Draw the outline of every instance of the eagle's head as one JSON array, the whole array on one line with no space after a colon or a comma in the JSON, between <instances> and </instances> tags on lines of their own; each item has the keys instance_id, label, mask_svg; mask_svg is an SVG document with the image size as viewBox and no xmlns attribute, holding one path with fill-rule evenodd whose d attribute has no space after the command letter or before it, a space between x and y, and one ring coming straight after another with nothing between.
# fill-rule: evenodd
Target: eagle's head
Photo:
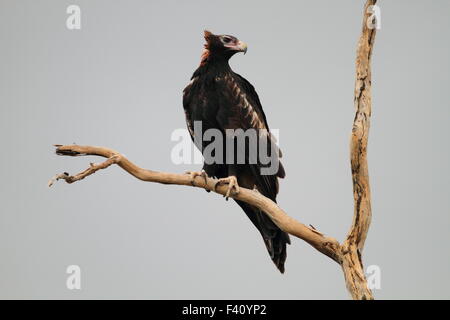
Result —
<instances>
[{"instance_id":1,"label":"eagle's head","mask_svg":"<svg viewBox=\"0 0 450 320\"><path fill-rule=\"evenodd\" d=\"M239 40L235 37L230 35L216 35L206 30L204 32L204 37L206 41L205 46L205 51L202 55L206 58L222 60L227 60L233 56L236 52L242 52L246 53L247 49L247 45L243 42Z\"/></svg>"}]
</instances>

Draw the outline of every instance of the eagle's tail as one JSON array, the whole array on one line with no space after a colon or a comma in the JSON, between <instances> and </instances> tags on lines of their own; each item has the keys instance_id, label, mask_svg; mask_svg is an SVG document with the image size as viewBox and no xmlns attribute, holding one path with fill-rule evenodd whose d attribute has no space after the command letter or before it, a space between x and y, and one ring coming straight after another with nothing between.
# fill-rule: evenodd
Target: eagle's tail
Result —
<instances>
[{"instance_id":1,"label":"eagle's tail","mask_svg":"<svg viewBox=\"0 0 450 320\"><path fill-rule=\"evenodd\" d=\"M235 200L257 228L261 234L272 260L281 273L284 273L284 265L287 255L286 244L290 244L290 240L288 234L276 226L268 216L257 208L251 206L244 202Z\"/></svg>"}]
</instances>

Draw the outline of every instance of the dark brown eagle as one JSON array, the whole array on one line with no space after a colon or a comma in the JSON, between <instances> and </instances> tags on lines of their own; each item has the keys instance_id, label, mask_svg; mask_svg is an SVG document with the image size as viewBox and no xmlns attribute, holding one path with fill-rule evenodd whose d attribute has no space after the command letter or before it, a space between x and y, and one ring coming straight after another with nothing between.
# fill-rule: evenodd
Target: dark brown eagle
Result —
<instances>
[{"instance_id":1,"label":"dark brown eagle","mask_svg":"<svg viewBox=\"0 0 450 320\"><path fill-rule=\"evenodd\" d=\"M235 37L228 35L215 35L205 30L204 35L206 42L200 65L194 73L190 82L183 92L183 103L188 129L195 144L201 152L213 141L205 141L194 136L194 122L201 122L201 138L207 129L219 129L225 137L227 129L253 129L258 131L258 139L264 137L273 142L274 138L270 134L269 127L258 96L253 86L245 79L230 68L229 59L237 52L247 52L247 45ZM277 170L274 174L262 174L261 169L266 166L262 161L239 163L226 161L227 149L224 142L223 151L223 160L204 164L202 173L191 173L195 176L200 174L218 178L220 184L228 184L228 192L239 192L239 186L256 190L265 196L275 201L279 189L278 178L284 178L285 172L279 160L281 153L274 143L268 143L268 150L276 154ZM290 244L289 236L275 225L268 216L258 209L240 201L236 201L257 228L261 234L271 258L282 274L286 257L286 244ZM248 144L245 148L245 159L249 160L249 153L253 148Z\"/></svg>"}]
</instances>

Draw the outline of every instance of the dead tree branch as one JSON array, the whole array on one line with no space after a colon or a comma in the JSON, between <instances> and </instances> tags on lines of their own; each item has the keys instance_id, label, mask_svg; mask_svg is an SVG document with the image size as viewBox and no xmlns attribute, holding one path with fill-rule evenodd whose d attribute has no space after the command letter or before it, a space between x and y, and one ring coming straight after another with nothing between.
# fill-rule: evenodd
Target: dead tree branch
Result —
<instances>
[{"instance_id":1,"label":"dead tree branch","mask_svg":"<svg viewBox=\"0 0 450 320\"><path fill-rule=\"evenodd\" d=\"M83 179L99 170L108 168L111 164L116 164L133 176L143 181L177 185L191 186L205 189L225 196L227 191L227 186L218 184L216 189L215 187L218 180L209 177L205 178L198 176L193 178L188 174L180 174L160 172L140 168L118 152L108 148L91 146L67 145L56 145L56 154L66 156L85 156L92 155L107 158L107 160L98 164L90 164L90 167L80 173L72 176L67 173L58 174L48 182L50 187L57 180L64 180L68 183L73 183ZM234 199L243 201L257 207L266 213L282 230L295 236L305 241L324 254L330 257L337 262L341 263L339 255L337 255L339 244L335 239L326 237L322 233L299 222L287 215L278 205L268 198L255 191L241 187L239 193L229 195Z\"/></svg>"},{"instance_id":2,"label":"dead tree branch","mask_svg":"<svg viewBox=\"0 0 450 320\"><path fill-rule=\"evenodd\" d=\"M342 246L343 263L342 264L347 287L349 291L354 299L373 299L372 291L368 288L364 272L362 260L362 253L369 228L371 220L371 199L368 168L367 157L367 149L371 112L371 58L376 32L375 28L369 29L367 22L371 15L368 11L369 7L376 4L377 0L368 0L365 5L362 32L358 44L356 62L356 77L354 95L354 102L356 112L351 135L350 150L351 168L353 185L354 205L354 213L352 225L347 237Z\"/></svg>"},{"instance_id":3,"label":"dead tree branch","mask_svg":"<svg viewBox=\"0 0 450 320\"><path fill-rule=\"evenodd\" d=\"M352 130L350 152L354 200L354 215L352 225L345 241L341 245L336 239L326 236L312 227L307 226L286 214L276 203L255 191L241 187L239 192L230 196L235 199L243 201L264 211L280 229L306 242L319 251L342 266L347 288L353 299L373 299L372 293L368 287L362 263L362 252L369 228L371 219L370 191L367 160L367 148L371 111L371 77L370 60L375 37L375 29L369 29L366 22L369 17L368 8L376 3L376 0L368 0L365 6L362 33L358 43L356 65L356 77L354 102L356 111ZM56 154L64 156L86 156L90 155L104 157L105 161L98 164L90 164L89 168L75 175L64 173L57 175L48 182L50 187L56 180L64 180L68 183L74 183L114 164L119 166L134 177L143 181L177 185L191 186L208 190L226 196L228 186L222 185L215 186L218 180L202 176L193 177L188 174L180 174L160 172L140 168L118 152L104 147L69 145L56 145Z\"/></svg>"}]
</instances>

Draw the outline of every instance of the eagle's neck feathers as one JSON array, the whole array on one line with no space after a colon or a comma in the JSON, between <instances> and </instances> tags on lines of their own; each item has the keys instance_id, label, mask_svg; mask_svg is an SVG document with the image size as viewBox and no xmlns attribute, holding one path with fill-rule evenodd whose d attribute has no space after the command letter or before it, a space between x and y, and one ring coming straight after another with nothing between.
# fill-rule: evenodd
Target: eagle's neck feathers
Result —
<instances>
[{"instance_id":1,"label":"eagle's neck feathers","mask_svg":"<svg viewBox=\"0 0 450 320\"><path fill-rule=\"evenodd\" d=\"M230 59L214 55L206 47L202 52L200 64L198 68L194 73L191 79L195 78L195 77L204 75L213 76L218 76L233 72L228 62L228 60Z\"/></svg>"}]
</instances>

